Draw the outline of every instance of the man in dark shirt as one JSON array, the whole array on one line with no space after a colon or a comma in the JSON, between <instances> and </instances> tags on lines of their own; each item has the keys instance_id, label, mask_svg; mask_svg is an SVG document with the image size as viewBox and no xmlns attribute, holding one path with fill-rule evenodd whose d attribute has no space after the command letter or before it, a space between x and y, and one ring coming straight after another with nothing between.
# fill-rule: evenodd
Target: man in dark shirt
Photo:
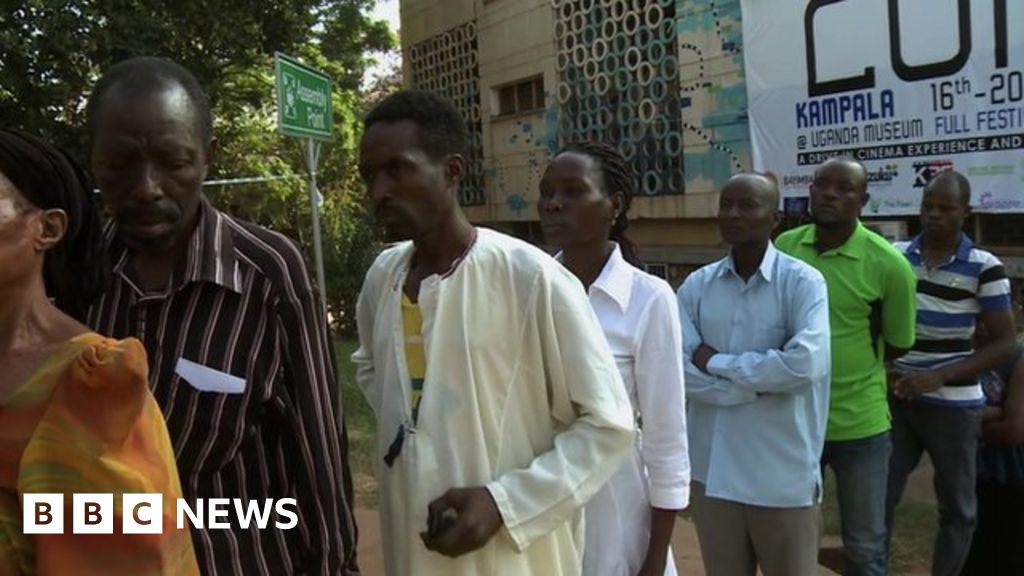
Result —
<instances>
[{"instance_id":1,"label":"man in dark shirt","mask_svg":"<svg viewBox=\"0 0 1024 576\"><path fill-rule=\"evenodd\" d=\"M252 500L296 498L298 525L292 530L274 529L274 514L267 529L241 527L229 505L228 529L195 529L192 537L203 574L222 576L309 574L328 576L358 574L355 558L356 531L350 506L352 491L344 428L335 417L338 380L319 297L298 247L282 235L236 219L213 208L200 192L216 146L209 104L196 79L185 69L165 59L135 58L110 67L95 87L87 108L94 174L113 222L107 231L114 270L111 290L92 308L88 321L98 332L116 337L136 336L147 346L151 386L167 420L186 499L194 509L196 499L240 498L244 507Z\"/></svg>"}]
</instances>

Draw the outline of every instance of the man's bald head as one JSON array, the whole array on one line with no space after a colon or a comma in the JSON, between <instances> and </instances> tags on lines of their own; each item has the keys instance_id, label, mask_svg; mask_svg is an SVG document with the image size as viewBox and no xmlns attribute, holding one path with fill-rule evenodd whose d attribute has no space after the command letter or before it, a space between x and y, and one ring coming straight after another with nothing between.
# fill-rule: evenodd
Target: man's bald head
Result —
<instances>
[{"instance_id":1,"label":"man's bald head","mask_svg":"<svg viewBox=\"0 0 1024 576\"><path fill-rule=\"evenodd\" d=\"M730 178L722 189L719 200L719 212L718 216L720 231L724 240L732 246L753 245L761 245L769 241L773 231L780 221L779 208L779 189L776 181L768 175L755 173L741 173Z\"/></svg>"},{"instance_id":2,"label":"man's bald head","mask_svg":"<svg viewBox=\"0 0 1024 576\"><path fill-rule=\"evenodd\" d=\"M830 158L821 164L815 171L815 176L827 171L836 169L850 171L855 183L859 189L866 192L868 181L868 173L864 165L855 158L847 156L838 156Z\"/></svg>"},{"instance_id":3,"label":"man's bald head","mask_svg":"<svg viewBox=\"0 0 1024 576\"><path fill-rule=\"evenodd\" d=\"M726 183L727 187L731 184L747 186L761 199L771 206L779 206L780 200L780 192L777 181L770 175L763 173L751 172L749 173L740 173L732 176Z\"/></svg>"}]
</instances>

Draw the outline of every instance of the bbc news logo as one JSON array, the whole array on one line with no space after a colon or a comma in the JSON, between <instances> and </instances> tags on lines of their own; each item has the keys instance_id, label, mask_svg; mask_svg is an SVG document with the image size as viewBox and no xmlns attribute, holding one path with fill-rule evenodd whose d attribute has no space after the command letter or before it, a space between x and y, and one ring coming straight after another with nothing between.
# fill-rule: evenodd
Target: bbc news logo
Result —
<instances>
[{"instance_id":1,"label":"bbc news logo","mask_svg":"<svg viewBox=\"0 0 1024 576\"><path fill-rule=\"evenodd\" d=\"M296 500L291 498L242 501L236 498L197 499L193 506L183 498L176 500L176 529L186 529L186 520L194 529L229 529L233 527L229 520L233 511L238 528L247 529L253 524L261 530L270 528L284 530L294 529L298 522ZM121 494L122 513L120 534L162 534L164 530L163 494L135 493ZM72 494L72 534L114 534L114 495L107 493ZM23 496L23 533L28 534L63 534L65 529L65 512L64 495L59 493L36 493ZM271 523L272 511L277 518Z\"/></svg>"}]
</instances>

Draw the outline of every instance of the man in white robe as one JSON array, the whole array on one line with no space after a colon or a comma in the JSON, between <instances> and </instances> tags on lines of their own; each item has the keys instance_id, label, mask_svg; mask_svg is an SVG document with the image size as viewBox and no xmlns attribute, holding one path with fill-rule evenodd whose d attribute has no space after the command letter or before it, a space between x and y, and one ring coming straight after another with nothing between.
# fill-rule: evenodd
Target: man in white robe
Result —
<instances>
[{"instance_id":1,"label":"man in white robe","mask_svg":"<svg viewBox=\"0 0 1024 576\"><path fill-rule=\"evenodd\" d=\"M368 272L357 308L360 347L354 355L358 382L376 413L381 524L387 575L580 575L583 546L583 505L610 477L628 451L634 435L632 411L606 340L579 281L541 250L498 232L471 226L456 200L465 169L466 129L459 113L447 102L426 92L402 91L386 99L367 115L360 153L360 172L375 216L389 240L402 241L381 254Z\"/></svg>"}]
</instances>

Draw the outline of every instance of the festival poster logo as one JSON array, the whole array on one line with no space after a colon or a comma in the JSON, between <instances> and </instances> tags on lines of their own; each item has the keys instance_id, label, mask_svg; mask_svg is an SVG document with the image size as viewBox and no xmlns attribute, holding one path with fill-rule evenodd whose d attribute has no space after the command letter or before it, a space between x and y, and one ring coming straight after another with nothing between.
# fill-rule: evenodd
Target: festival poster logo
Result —
<instances>
[{"instance_id":1,"label":"festival poster logo","mask_svg":"<svg viewBox=\"0 0 1024 576\"><path fill-rule=\"evenodd\" d=\"M806 186L801 177L831 157L846 156L860 160L869 172L875 200L867 209L880 215L915 214L922 190L938 173L954 167L993 192L987 203L995 210L1010 211L1022 194L1024 142L1024 2L935 0L902 3L895 0L742 0L746 74L754 169L769 166L791 176L783 194L801 195Z\"/></svg>"},{"instance_id":2,"label":"festival poster logo","mask_svg":"<svg viewBox=\"0 0 1024 576\"><path fill-rule=\"evenodd\" d=\"M932 160L912 163L914 176L913 188L924 188L936 176L942 172L954 169L954 164L952 160Z\"/></svg>"}]
</instances>

